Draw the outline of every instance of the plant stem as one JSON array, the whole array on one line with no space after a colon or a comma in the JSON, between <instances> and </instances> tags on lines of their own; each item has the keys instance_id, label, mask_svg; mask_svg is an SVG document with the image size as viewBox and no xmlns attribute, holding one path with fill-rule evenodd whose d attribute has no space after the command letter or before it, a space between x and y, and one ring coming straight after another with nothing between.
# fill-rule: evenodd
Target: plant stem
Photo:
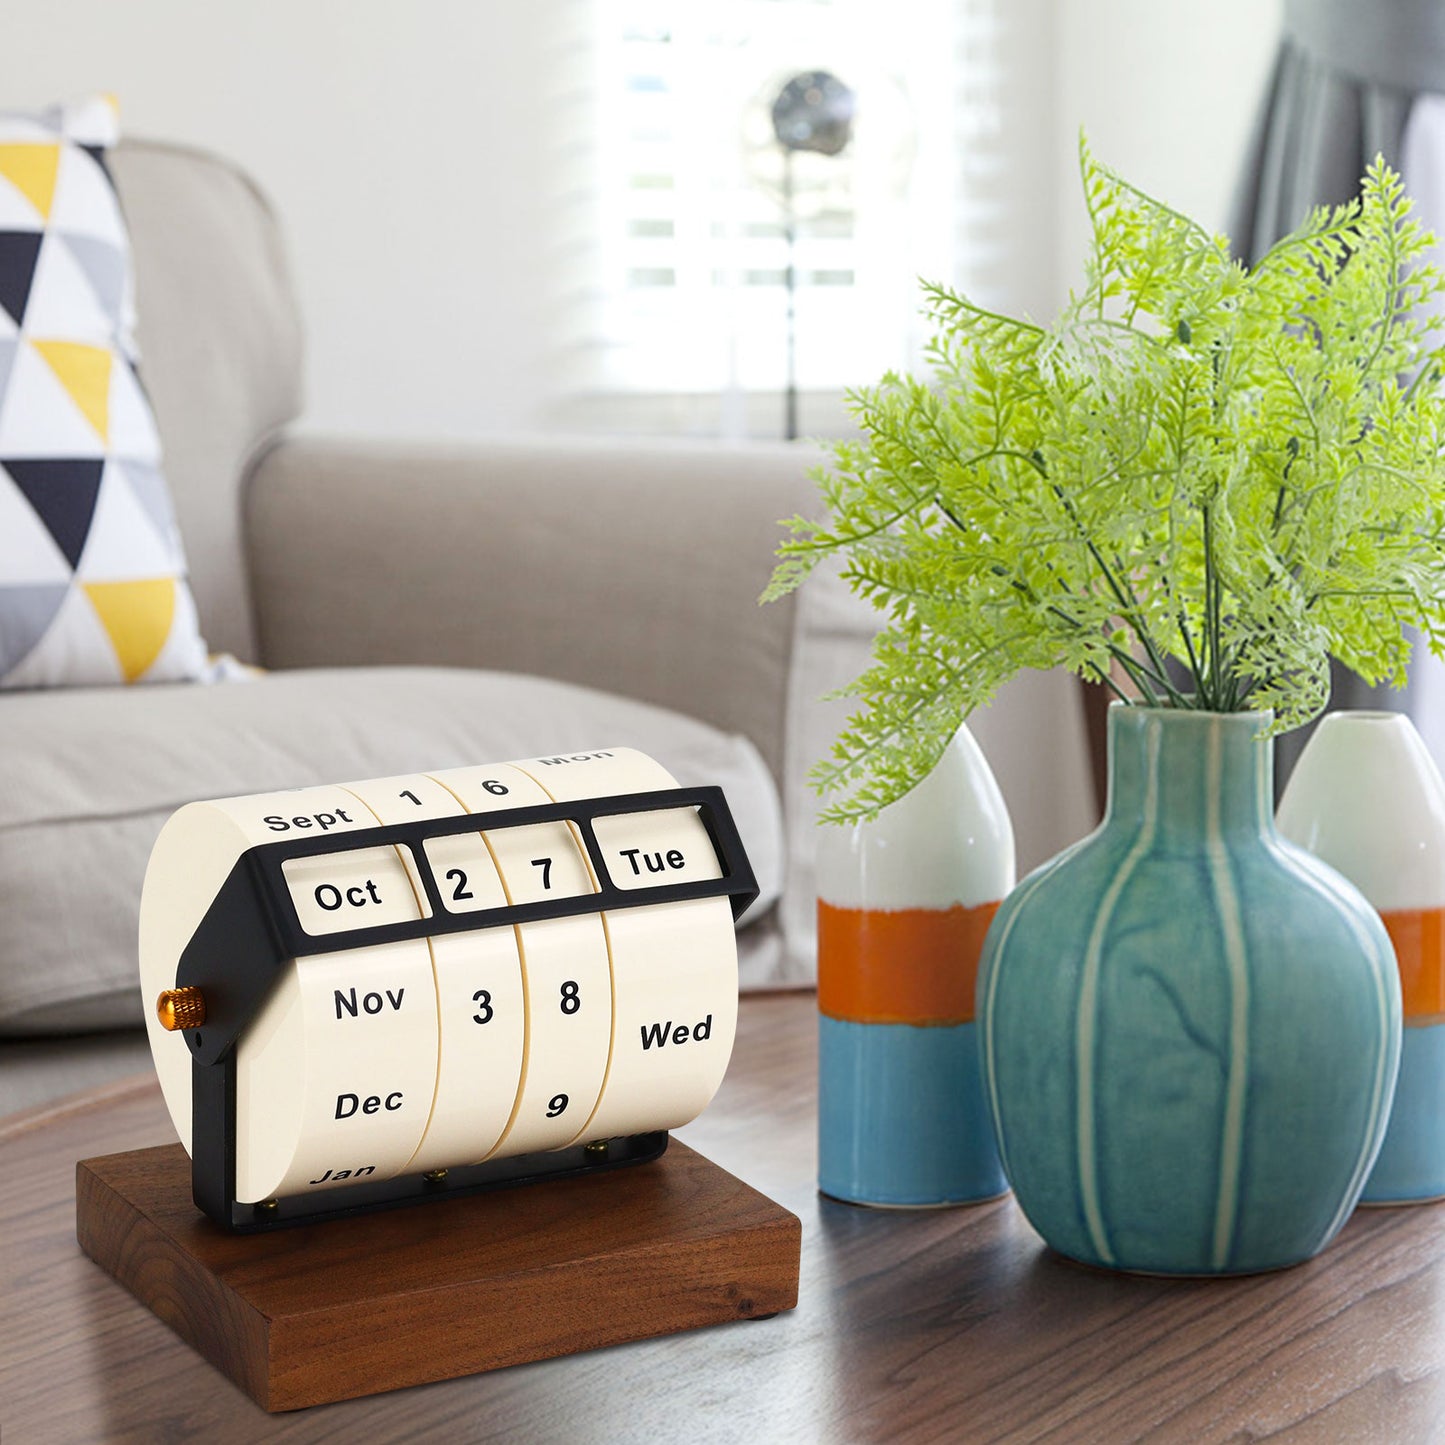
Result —
<instances>
[{"instance_id":1,"label":"plant stem","mask_svg":"<svg viewBox=\"0 0 1445 1445\"><path fill-rule=\"evenodd\" d=\"M1176 706L1186 706L1185 700L1168 679L1165 663L1144 620L1142 606L1127 581L1122 585L1100 549L1082 522L1067 492L1056 482L1049 480L1050 489L1071 521L1121 609L1120 615L1129 622L1149 657L1152 667L1150 675L1158 682ZM1116 654L1133 677L1138 661L1117 650ZM1152 705L1158 705L1156 695L1137 678L1136 683L1148 694ZM1047 470L1036 458L1030 458L1032 465L1047 480ZM1118 572L1127 578L1124 568L1114 559Z\"/></svg>"},{"instance_id":2,"label":"plant stem","mask_svg":"<svg viewBox=\"0 0 1445 1445\"><path fill-rule=\"evenodd\" d=\"M1100 668L1096 663L1085 664L1095 677L1097 683L1107 688L1121 701L1127 704L1131 702L1130 698L1115 682L1107 669Z\"/></svg>"},{"instance_id":3,"label":"plant stem","mask_svg":"<svg viewBox=\"0 0 1445 1445\"><path fill-rule=\"evenodd\" d=\"M1124 668L1151 705L1158 706L1158 698L1150 684L1150 679L1157 682L1182 706L1184 701L1171 686L1168 679L1146 667L1115 643L1106 641L1105 645L1111 656ZM1102 683L1108 686L1125 703L1132 701L1096 663L1087 664ZM1083 633L1083 624L1057 604L1048 604L1048 611L1068 625ZM1032 602L1038 602L1037 594L1021 579L1015 576L1008 578L1008 585ZM1005 576L1008 570L997 565L994 570L997 575ZM1059 583L1067 593L1066 584Z\"/></svg>"},{"instance_id":4,"label":"plant stem","mask_svg":"<svg viewBox=\"0 0 1445 1445\"><path fill-rule=\"evenodd\" d=\"M1213 506L1206 502L1202 508L1204 540L1205 590L1205 639L1208 662L1206 675L1200 677L1200 697L1210 710L1221 712L1225 680L1223 673L1220 588L1215 557Z\"/></svg>"},{"instance_id":5,"label":"plant stem","mask_svg":"<svg viewBox=\"0 0 1445 1445\"><path fill-rule=\"evenodd\" d=\"M1186 613L1181 609L1178 616L1178 625L1188 658L1190 668L1198 687L1201 671L1199 661L1188 625Z\"/></svg>"},{"instance_id":6,"label":"plant stem","mask_svg":"<svg viewBox=\"0 0 1445 1445\"><path fill-rule=\"evenodd\" d=\"M1111 653L1128 674L1149 706L1158 708L1161 704L1158 696L1150 685L1149 679L1150 674L1142 665L1125 650L1110 643Z\"/></svg>"}]
</instances>

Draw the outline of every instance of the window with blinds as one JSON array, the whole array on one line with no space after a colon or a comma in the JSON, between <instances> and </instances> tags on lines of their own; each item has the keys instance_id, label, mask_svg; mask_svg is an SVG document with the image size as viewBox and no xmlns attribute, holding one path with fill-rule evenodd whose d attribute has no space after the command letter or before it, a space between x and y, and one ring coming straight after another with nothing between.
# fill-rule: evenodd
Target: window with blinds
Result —
<instances>
[{"instance_id":1,"label":"window with blinds","mask_svg":"<svg viewBox=\"0 0 1445 1445\"><path fill-rule=\"evenodd\" d=\"M894 0L885 8L863 0L731 0L706 7L673 0L593 0L586 14L588 132L585 243L588 277L574 310L576 381L583 390L656 394L779 391L787 382L791 307L798 387L838 390L915 362L926 330L918 315L917 277L959 280L969 252L967 147L991 123L987 60L991 33L987 0ZM852 93L855 114L846 146L836 155L795 151L789 164L773 129L772 104L790 79L825 71Z\"/></svg>"}]
</instances>

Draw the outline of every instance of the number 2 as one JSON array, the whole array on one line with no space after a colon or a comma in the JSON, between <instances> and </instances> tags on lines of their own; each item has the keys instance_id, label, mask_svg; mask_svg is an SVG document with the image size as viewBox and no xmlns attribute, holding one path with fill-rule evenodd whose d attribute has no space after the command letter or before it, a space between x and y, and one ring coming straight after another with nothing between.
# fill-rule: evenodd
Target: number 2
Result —
<instances>
[{"instance_id":1,"label":"number 2","mask_svg":"<svg viewBox=\"0 0 1445 1445\"><path fill-rule=\"evenodd\" d=\"M456 886L452 896L453 901L460 901L473 899L475 895L467 889L467 875L462 869L454 869L447 870L445 876L448 881L455 881Z\"/></svg>"},{"instance_id":2,"label":"number 2","mask_svg":"<svg viewBox=\"0 0 1445 1445\"><path fill-rule=\"evenodd\" d=\"M542 868L542 886L544 890L550 889L550 874L552 859L548 857L544 858L531 860L531 865Z\"/></svg>"}]
</instances>

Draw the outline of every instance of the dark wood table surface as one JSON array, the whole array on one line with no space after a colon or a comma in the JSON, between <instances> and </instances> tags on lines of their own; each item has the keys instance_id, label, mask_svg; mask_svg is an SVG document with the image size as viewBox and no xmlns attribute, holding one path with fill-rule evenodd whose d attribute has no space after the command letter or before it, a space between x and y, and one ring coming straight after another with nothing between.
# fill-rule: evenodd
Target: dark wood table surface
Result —
<instances>
[{"instance_id":1,"label":"dark wood table surface","mask_svg":"<svg viewBox=\"0 0 1445 1445\"><path fill-rule=\"evenodd\" d=\"M0 1439L7 1445L77 1441L632 1441L1187 1441L1394 1442L1445 1439L1445 1205L1359 1212L1323 1257L1293 1270L1244 1280L1201 1282L1118 1277L1079 1268L1046 1251L1011 1199L949 1211L877 1212L837 1204L815 1194L815 1027L811 994L745 1000L733 1066L713 1107L679 1137L801 1216L804 1234L800 1307L794 1312L285 1415L267 1416L80 1253L74 1239L74 1160L173 1139L157 1087L145 1078L116 1085L0 1123Z\"/></svg>"}]
</instances>

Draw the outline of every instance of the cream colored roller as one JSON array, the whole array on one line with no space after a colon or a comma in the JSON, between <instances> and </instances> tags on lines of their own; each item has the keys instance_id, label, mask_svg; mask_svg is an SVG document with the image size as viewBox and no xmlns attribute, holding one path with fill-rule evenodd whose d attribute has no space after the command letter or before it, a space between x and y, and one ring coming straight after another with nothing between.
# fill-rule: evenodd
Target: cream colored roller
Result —
<instances>
[{"instance_id":1,"label":"cream colored roller","mask_svg":"<svg viewBox=\"0 0 1445 1445\"><path fill-rule=\"evenodd\" d=\"M411 941L318 956L284 967L263 1008L237 1045L237 1198L246 1203L362 1179L388 1179L404 1169L422 1138L435 1092L437 1053L436 996L427 944ZM140 971L152 1052L173 1123L188 1150L191 1131L191 1062L184 1035L163 1030L149 1005L174 985L180 955L240 855L254 844L285 838L318 837L377 826L378 819L355 795L337 786L188 805L167 821L152 853L141 900ZM399 850L385 846L287 862L284 874L303 928L312 933L416 919L424 915Z\"/></svg>"},{"instance_id":2,"label":"cream colored roller","mask_svg":"<svg viewBox=\"0 0 1445 1445\"><path fill-rule=\"evenodd\" d=\"M496 1148L513 1115L522 1075L525 1050L525 1009L520 958L515 928L504 927L435 935L427 939L435 982L439 1039L436 1088L426 1130L406 1168L418 1173L481 1160ZM448 911L471 912L505 906L508 901L492 858L479 834L462 834L428 839L424 849ZM433 777L415 774L346 785L386 824L466 814L456 795ZM495 805L507 795L491 793Z\"/></svg>"},{"instance_id":3,"label":"cream colored roller","mask_svg":"<svg viewBox=\"0 0 1445 1445\"><path fill-rule=\"evenodd\" d=\"M726 897L604 911L612 968L614 999L611 1055L602 1096L584 1131L585 1138L604 1138L651 1129L674 1129L696 1117L712 1098L723 1078L732 1050L737 1018L737 957L731 909ZM593 825L611 881L622 890L719 877L719 865L706 831L693 809L675 809L597 819ZM676 779L654 759L636 750L619 748L583 754L550 756L514 762L513 767L531 776L557 801L568 801L677 787Z\"/></svg>"},{"instance_id":4,"label":"cream colored roller","mask_svg":"<svg viewBox=\"0 0 1445 1445\"><path fill-rule=\"evenodd\" d=\"M578 1139L597 1104L606 1074L612 1027L613 989L606 936L598 913L522 924L516 930L521 955L527 1014L527 1043L523 1077L513 1116L493 1152L500 1155L562 1148ZM509 904L586 895L596 891L582 851L566 823L548 823L508 829L489 829L478 838L495 864ZM554 800L524 772L505 764L433 773L470 812L545 804Z\"/></svg>"}]
</instances>

